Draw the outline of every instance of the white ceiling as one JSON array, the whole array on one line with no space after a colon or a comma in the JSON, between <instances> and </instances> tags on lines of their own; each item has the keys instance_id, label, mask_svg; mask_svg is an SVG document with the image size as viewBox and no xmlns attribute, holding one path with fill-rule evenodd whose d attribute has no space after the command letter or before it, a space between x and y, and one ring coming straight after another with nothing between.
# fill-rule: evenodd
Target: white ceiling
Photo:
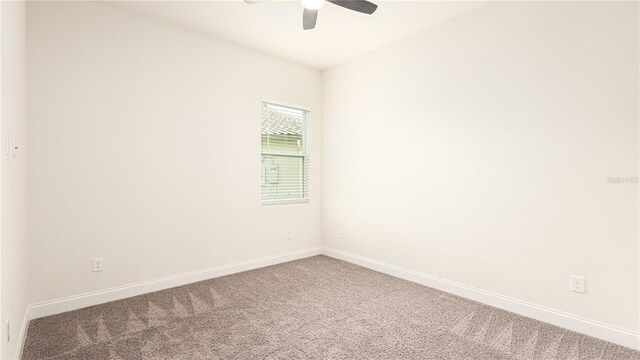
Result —
<instances>
[{"instance_id":1,"label":"white ceiling","mask_svg":"<svg viewBox=\"0 0 640 360\"><path fill-rule=\"evenodd\" d=\"M319 69L326 69L440 23L484 5L487 1L389 1L373 0L379 7L373 15L362 14L328 3L320 10L315 30L302 30L302 7L299 1L269 1L250 5L241 0L224 1L120 1L116 3L132 10L225 40Z\"/></svg>"}]
</instances>

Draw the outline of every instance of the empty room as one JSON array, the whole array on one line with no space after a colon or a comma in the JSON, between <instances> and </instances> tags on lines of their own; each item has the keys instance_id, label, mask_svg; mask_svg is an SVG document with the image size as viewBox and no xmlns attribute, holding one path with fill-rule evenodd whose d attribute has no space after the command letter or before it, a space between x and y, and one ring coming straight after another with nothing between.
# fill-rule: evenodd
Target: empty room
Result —
<instances>
[{"instance_id":1,"label":"empty room","mask_svg":"<svg viewBox=\"0 0 640 360\"><path fill-rule=\"evenodd\" d=\"M0 0L1 67L0 72L0 358L4 360L404 359L431 360L640 360L640 1L407 1L397 0L51 1Z\"/></svg>"}]
</instances>

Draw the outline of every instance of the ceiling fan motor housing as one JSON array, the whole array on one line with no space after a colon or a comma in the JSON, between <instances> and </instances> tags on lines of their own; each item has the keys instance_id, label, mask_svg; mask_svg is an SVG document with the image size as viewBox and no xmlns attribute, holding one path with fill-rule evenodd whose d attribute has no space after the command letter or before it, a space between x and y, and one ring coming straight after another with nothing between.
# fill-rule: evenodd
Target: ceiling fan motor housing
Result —
<instances>
[{"instance_id":1,"label":"ceiling fan motor housing","mask_svg":"<svg viewBox=\"0 0 640 360\"><path fill-rule=\"evenodd\" d=\"M304 8L311 10L315 10L319 9L324 6L325 2L325 0L301 0L301 3Z\"/></svg>"}]
</instances>

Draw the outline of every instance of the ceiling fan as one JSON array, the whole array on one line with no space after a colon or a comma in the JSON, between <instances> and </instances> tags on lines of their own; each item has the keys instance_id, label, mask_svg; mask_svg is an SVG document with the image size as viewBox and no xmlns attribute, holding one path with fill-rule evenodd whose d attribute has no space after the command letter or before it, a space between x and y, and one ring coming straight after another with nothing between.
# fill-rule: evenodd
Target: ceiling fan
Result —
<instances>
[{"instance_id":1,"label":"ceiling fan","mask_svg":"<svg viewBox=\"0 0 640 360\"><path fill-rule=\"evenodd\" d=\"M316 24L319 9L327 2L355 11L367 14L372 14L377 9L377 5L365 0L299 0L304 8L303 13L303 30L309 30L314 28ZM257 0L244 0L246 3L251 4L257 3L263 1Z\"/></svg>"}]
</instances>

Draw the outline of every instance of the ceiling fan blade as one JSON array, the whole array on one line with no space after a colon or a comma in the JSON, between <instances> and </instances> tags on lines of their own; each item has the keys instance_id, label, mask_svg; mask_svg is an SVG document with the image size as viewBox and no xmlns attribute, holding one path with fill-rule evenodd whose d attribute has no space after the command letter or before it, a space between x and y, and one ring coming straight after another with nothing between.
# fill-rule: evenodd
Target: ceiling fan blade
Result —
<instances>
[{"instance_id":1,"label":"ceiling fan blade","mask_svg":"<svg viewBox=\"0 0 640 360\"><path fill-rule=\"evenodd\" d=\"M371 14L377 9L377 5L368 1L364 0L327 0L327 1L342 7L362 13Z\"/></svg>"},{"instance_id":2,"label":"ceiling fan blade","mask_svg":"<svg viewBox=\"0 0 640 360\"><path fill-rule=\"evenodd\" d=\"M316 22L317 20L318 10L314 10L306 9L305 7L303 14L303 30L307 30L315 28Z\"/></svg>"}]
</instances>

